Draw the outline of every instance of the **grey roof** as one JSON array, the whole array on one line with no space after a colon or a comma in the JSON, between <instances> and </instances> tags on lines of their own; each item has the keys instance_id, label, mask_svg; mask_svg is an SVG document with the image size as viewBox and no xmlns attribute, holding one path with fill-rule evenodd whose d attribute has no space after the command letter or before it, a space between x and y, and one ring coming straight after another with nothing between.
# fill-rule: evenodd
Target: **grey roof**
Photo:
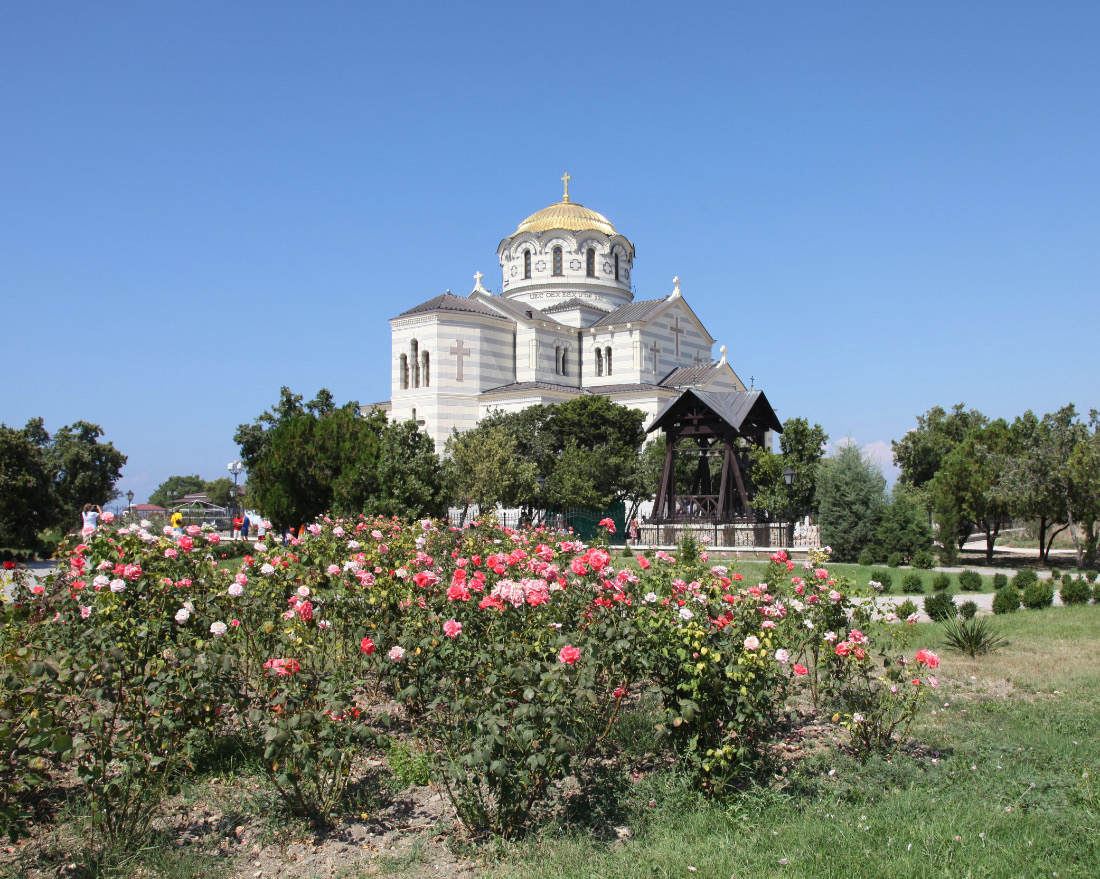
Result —
<instances>
[{"instance_id":1,"label":"grey roof","mask_svg":"<svg viewBox=\"0 0 1100 879\"><path fill-rule=\"evenodd\" d=\"M646 320L648 315L666 302L666 298L652 300L642 300L624 304L594 323L593 327L616 325Z\"/></svg>"},{"instance_id":2,"label":"grey roof","mask_svg":"<svg viewBox=\"0 0 1100 879\"><path fill-rule=\"evenodd\" d=\"M674 369L660 381L661 386L672 387L688 387L698 382L703 382L712 378L720 363L715 363L678 367Z\"/></svg>"},{"instance_id":3,"label":"grey roof","mask_svg":"<svg viewBox=\"0 0 1100 879\"><path fill-rule=\"evenodd\" d=\"M609 394L635 392L648 392L661 391L672 392L672 389L663 387L661 385L645 382L637 383L624 383L618 384L593 386L585 389L588 392L594 394Z\"/></svg>"},{"instance_id":4,"label":"grey roof","mask_svg":"<svg viewBox=\"0 0 1100 879\"><path fill-rule=\"evenodd\" d=\"M503 296L492 295L491 299L492 305L487 305L482 301L477 302L490 310L498 307L514 316L518 320L540 320L557 324L556 320L545 312L530 305L507 298Z\"/></svg>"},{"instance_id":5,"label":"grey roof","mask_svg":"<svg viewBox=\"0 0 1100 879\"><path fill-rule=\"evenodd\" d=\"M478 314L500 318L501 316L486 306L474 300L448 293L444 293L403 312L398 317L435 312L457 312Z\"/></svg>"},{"instance_id":6,"label":"grey roof","mask_svg":"<svg viewBox=\"0 0 1100 879\"><path fill-rule=\"evenodd\" d=\"M647 432L660 428L680 402L689 396L693 396L713 411L728 424L740 433L746 422L751 422L782 433L782 426L762 391L757 390L717 393L691 389L687 389L663 407L653 420Z\"/></svg>"},{"instance_id":7,"label":"grey roof","mask_svg":"<svg viewBox=\"0 0 1100 879\"><path fill-rule=\"evenodd\" d=\"M535 390L548 390L573 393L579 395L586 392L582 389L574 386L542 381L529 381L512 383L484 391L482 394L506 393Z\"/></svg>"},{"instance_id":8,"label":"grey roof","mask_svg":"<svg viewBox=\"0 0 1100 879\"><path fill-rule=\"evenodd\" d=\"M583 308L599 312L603 314L609 314L608 310L606 309L575 297L573 297L561 303L551 306L544 310L548 313L554 313L560 311L578 308Z\"/></svg>"}]
</instances>

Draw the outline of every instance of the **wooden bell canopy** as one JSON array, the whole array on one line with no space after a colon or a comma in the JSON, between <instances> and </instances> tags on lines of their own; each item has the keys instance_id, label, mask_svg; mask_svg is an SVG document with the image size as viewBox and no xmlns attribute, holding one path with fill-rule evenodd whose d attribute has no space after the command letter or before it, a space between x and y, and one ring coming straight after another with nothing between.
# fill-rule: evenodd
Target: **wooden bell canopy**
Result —
<instances>
[{"instance_id":1,"label":"wooden bell canopy","mask_svg":"<svg viewBox=\"0 0 1100 879\"><path fill-rule=\"evenodd\" d=\"M646 431L663 430L666 440L666 454L651 521L660 522L754 522L756 517L748 499L743 476L743 468L749 445L763 446L768 429L781 434L782 426L762 391L715 392L687 389L663 408ZM681 453L681 446L694 446L689 450L696 459L694 475L686 493L678 495L675 475L677 455ZM716 486L710 459L721 456L721 463Z\"/></svg>"}]
</instances>

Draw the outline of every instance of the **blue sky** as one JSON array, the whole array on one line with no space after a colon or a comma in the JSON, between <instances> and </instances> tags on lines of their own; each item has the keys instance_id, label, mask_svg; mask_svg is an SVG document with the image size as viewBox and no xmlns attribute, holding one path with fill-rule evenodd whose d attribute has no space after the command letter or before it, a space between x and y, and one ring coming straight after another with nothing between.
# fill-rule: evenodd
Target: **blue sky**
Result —
<instances>
[{"instance_id":1,"label":"blue sky","mask_svg":"<svg viewBox=\"0 0 1100 879\"><path fill-rule=\"evenodd\" d=\"M0 33L0 320L3 326L0 421L14 426L41 415L51 430L79 419L97 422L129 459L120 488L142 498L172 472L224 476L235 428L274 403L283 384L308 397L324 385L341 401L388 398L389 317L446 289L467 294L479 269L499 292L496 246L527 215L557 200L568 169L573 199L608 216L638 248L634 277L640 299L666 295L679 274L684 294L743 376L765 391L782 418L800 414L879 453L931 406L964 402L993 416L1097 406L1100 266L1100 3L608 3L596 5L288 3L5 3Z\"/></svg>"}]
</instances>

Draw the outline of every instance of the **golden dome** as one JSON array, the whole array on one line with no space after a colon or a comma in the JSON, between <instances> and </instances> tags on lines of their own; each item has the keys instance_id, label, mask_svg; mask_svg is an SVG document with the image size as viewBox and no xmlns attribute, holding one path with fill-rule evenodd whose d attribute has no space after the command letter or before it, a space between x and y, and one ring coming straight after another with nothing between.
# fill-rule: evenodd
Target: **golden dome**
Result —
<instances>
[{"instance_id":1,"label":"golden dome","mask_svg":"<svg viewBox=\"0 0 1100 879\"><path fill-rule=\"evenodd\" d=\"M570 202L567 195L565 200L536 212L523 221L519 226L516 234L527 231L539 232L555 229L565 229L575 231L596 230L610 236L618 234L613 225L606 217L579 204Z\"/></svg>"}]
</instances>

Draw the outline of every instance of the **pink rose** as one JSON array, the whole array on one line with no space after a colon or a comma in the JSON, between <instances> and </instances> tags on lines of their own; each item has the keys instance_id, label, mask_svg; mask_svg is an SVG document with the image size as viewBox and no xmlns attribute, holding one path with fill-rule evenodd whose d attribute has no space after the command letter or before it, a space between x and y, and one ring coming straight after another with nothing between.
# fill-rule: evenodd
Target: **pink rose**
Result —
<instances>
[{"instance_id":1,"label":"pink rose","mask_svg":"<svg viewBox=\"0 0 1100 879\"><path fill-rule=\"evenodd\" d=\"M394 646L388 653L388 657L395 662L399 662L404 659L406 652L401 646Z\"/></svg>"},{"instance_id":2,"label":"pink rose","mask_svg":"<svg viewBox=\"0 0 1100 879\"><path fill-rule=\"evenodd\" d=\"M443 626L444 633L447 637L456 638L461 632L463 627L462 624L453 619L449 619Z\"/></svg>"},{"instance_id":3,"label":"pink rose","mask_svg":"<svg viewBox=\"0 0 1100 879\"><path fill-rule=\"evenodd\" d=\"M577 648L570 645L566 645L559 651L558 658L559 662L569 665L575 664L581 658L581 651Z\"/></svg>"},{"instance_id":4,"label":"pink rose","mask_svg":"<svg viewBox=\"0 0 1100 879\"><path fill-rule=\"evenodd\" d=\"M808 674L808 670L805 665L799 664L794 664L793 669L794 675L803 676Z\"/></svg>"},{"instance_id":5,"label":"pink rose","mask_svg":"<svg viewBox=\"0 0 1100 879\"><path fill-rule=\"evenodd\" d=\"M758 638L750 635L744 639L743 645L746 650L753 651L758 650L760 646L760 642Z\"/></svg>"}]
</instances>

